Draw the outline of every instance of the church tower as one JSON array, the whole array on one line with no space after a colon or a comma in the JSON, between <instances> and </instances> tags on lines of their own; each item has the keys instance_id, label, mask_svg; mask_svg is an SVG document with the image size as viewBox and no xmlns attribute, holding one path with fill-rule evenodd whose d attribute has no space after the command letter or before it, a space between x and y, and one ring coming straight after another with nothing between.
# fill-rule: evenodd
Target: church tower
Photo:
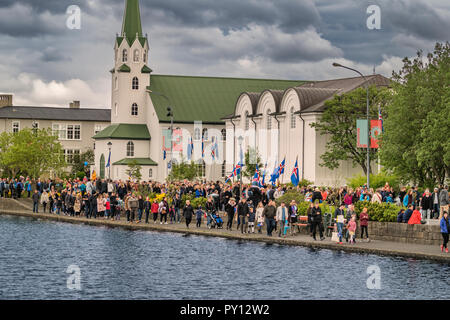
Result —
<instances>
[{"instance_id":1,"label":"church tower","mask_svg":"<svg viewBox=\"0 0 450 320\"><path fill-rule=\"evenodd\" d=\"M125 8L122 27L121 34L117 35L114 49L115 53L114 69L111 70L112 78L111 124L145 124L147 117L147 110L146 106L148 95L146 89L150 84L150 73L153 71L147 66L149 53L149 46L147 36L143 37L139 4L139 0L125 0Z\"/></svg>"}]
</instances>

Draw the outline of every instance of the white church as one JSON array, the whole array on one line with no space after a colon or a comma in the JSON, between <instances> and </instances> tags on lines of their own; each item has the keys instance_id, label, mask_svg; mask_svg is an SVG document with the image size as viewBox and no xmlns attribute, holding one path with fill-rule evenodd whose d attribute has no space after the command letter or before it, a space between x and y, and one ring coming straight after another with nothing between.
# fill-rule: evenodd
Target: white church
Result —
<instances>
[{"instance_id":1,"label":"white church","mask_svg":"<svg viewBox=\"0 0 450 320\"><path fill-rule=\"evenodd\" d=\"M127 167L132 162L137 162L142 168L142 180L165 181L170 171L170 164L193 160L198 165L200 178L210 181L224 180L249 147L256 148L270 171L286 157L286 173L282 182L289 182L292 169L297 158L299 162L299 177L312 181L317 185L338 185L344 183L347 178L361 171L349 162L342 163L339 169L332 171L319 166L321 154L325 151L326 137L319 134L309 125L318 120L325 107L324 103L338 94L346 93L366 85L389 86L389 79L379 75L357 78L313 82L286 80L158 75L149 68L150 47L147 36L143 36L139 4L139 0L126 0L121 34L116 37L114 68L110 71L112 75L111 125L94 136L95 142L95 164L93 169L100 178L128 180ZM169 106L172 114L167 111Z\"/></svg>"}]
</instances>

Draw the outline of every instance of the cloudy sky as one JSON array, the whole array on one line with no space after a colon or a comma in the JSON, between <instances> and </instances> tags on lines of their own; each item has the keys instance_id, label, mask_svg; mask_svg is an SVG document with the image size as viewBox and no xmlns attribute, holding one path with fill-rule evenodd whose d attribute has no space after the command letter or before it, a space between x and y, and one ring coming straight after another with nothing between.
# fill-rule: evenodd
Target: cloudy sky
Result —
<instances>
[{"instance_id":1,"label":"cloudy sky","mask_svg":"<svg viewBox=\"0 0 450 320\"><path fill-rule=\"evenodd\" d=\"M330 67L335 61L354 67L367 74L371 74L375 65L377 73L389 76L401 67L403 56L414 56L417 50L432 51L435 41L450 41L450 1L442 0L219 0L140 0L143 28L150 41L150 66L156 74L168 74L312 80L354 76L350 71ZM110 107L110 70L113 65L113 47L116 33L120 32L125 0L0 0L0 93L14 93L16 105L67 106L71 100L81 100L82 107ZM67 9L71 4L81 7L81 30L70 30L66 27ZM368 30L366 23L369 16L366 11L369 5L378 5L381 10L381 30Z\"/></svg>"}]
</instances>

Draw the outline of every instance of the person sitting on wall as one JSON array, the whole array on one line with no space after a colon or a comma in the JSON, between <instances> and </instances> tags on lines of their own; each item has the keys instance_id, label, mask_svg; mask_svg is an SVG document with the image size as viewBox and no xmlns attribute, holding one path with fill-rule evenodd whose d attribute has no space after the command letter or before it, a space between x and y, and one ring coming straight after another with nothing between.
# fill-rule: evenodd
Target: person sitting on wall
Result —
<instances>
[{"instance_id":1,"label":"person sitting on wall","mask_svg":"<svg viewBox=\"0 0 450 320\"><path fill-rule=\"evenodd\" d=\"M403 223L403 219L405 211L404 209L401 209L398 214L397 218L397 222L399 223Z\"/></svg>"},{"instance_id":2,"label":"person sitting on wall","mask_svg":"<svg viewBox=\"0 0 450 320\"><path fill-rule=\"evenodd\" d=\"M412 225L417 224L423 224L426 222L422 222L422 216L419 210L414 210L411 217L408 222L408 224Z\"/></svg>"},{"instance_id":3,"label":"person sitting on wall","mask_svg":"<svg viewBox=\"0 0 450 320\"><path fill-rule=\"evenodd\" d=\"M403 221L404 223L408 223L412 215L413 211L413 206L411 203L408 207L408 208L404 213L403 217Z\"/></svg>"}]
</instances>

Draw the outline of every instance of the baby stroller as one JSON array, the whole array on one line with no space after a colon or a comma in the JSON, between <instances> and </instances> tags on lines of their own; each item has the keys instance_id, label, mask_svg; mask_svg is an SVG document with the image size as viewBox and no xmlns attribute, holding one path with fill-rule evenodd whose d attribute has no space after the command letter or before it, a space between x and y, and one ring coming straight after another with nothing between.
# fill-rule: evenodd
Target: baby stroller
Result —
<instances>
[{"instance_id":1,"label":"baby stroller","mask_svg":"<svg viewBox=\"0 0 450 320\"><path fill-rule=\"evenodd\" d=\"M213 228L222 229L223 227L223 219L218 215L214 213L208 213L209 217L211 220L211 222L209 228Z\"/></svg>"}]
</instances>

